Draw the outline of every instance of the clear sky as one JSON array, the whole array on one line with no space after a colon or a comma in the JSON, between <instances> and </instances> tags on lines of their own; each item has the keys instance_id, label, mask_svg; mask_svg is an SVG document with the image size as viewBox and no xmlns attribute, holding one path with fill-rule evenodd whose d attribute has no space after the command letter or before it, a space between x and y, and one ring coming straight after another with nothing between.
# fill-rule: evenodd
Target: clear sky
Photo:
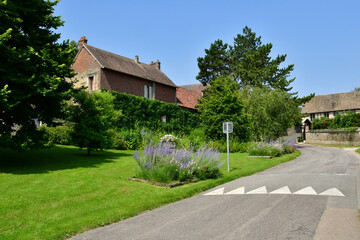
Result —
<instances>
[{"instance_id":1,"label":"clear sky","mask_svg":"<svg viewBox=\"0 0 360 240\"><path fill-rule=\"evenodd\" d=\"M117 0L62 0L55 8L55 15L60 15L65 22L64 27L59 28L57 32L62 34L62 40L67 39L78 41L82 35L87 37L88 44L129 58L139 55L140 61L147 63L159 59L161 63L161 69L175 84L179 85L199 83L195 78L198 73L197 58L204 55L204 49L208 48L217 38L232 45L234 36L240 33L246 25L262 37L262 43L273 43L272 57L281 54L287 54L286 64L295 64L291 77L297 77L293 84L293 91L298 91L300 96L304 96L314 92L318 95L352 91L356 86L360 86L360 0L228 0L217 1L209 0Z\"/></svg>"}]
</instances>

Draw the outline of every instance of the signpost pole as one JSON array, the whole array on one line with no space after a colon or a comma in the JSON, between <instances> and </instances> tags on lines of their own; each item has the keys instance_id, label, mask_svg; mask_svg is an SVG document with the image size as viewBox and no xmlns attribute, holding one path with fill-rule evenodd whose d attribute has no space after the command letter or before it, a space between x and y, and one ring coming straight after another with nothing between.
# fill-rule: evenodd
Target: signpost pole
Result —
<instances>
[{"instance_id":1,"label":"signpost pole","mask_svg":"<svg viewBox=\"0 0 360 240\"><path fill-rule=\"evenodd\" d=\"M223 133L226 133L227 139L227 166L228 172L230 171L229 160L229 133L232 133L233 131L233 122L223 122Z\"/></svg>"},{"instance_id":2,"label":"signpost pole","mask_svg":"<svg viewBox=\"0 0 360 240\"><path fill-rule=\"evenodd\" d=\"M230 171L229 164L229 131L227 131L227 165L228 173Z\"/></svg>"}]
</instances>

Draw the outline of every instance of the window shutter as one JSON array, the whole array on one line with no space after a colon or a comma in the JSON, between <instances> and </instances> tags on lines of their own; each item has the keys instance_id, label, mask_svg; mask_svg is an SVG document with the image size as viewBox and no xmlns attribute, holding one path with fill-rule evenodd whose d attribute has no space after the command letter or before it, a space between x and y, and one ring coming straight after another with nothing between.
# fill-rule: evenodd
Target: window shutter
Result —
<instances>
[{"instance_id":1,"label":"window shutter","mask_svg":"<svg viewBox=\"0 0 360 240\"><path fill-rule=\"evenodd\" d=\"M145 98L149 98L148 93L148 86L146 85L144 85L144 96Z\"/></svg>"},{"instance_id":2,"label":"window shutter","mask_svg":"<svg viewBox=\"0 0 360 240\"><path fill-rule=\"evenodd\" d=\"M153 94L152 87L150 86L148 86L149 90L149 99L153 99Z\"/></svg>"}]
</instances>

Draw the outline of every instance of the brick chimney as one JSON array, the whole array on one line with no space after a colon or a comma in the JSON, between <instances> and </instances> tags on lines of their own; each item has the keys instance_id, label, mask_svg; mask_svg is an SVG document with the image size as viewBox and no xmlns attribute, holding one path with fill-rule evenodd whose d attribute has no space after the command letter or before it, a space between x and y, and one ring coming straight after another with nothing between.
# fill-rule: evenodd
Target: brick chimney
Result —
<instances>
[{"instance_id":1,"label":"brick chimney","mask_svg":"<svg viewBox=\"0 0 360 240\"><path fill-rule=\"evenodd\" d=\"M137 54L135 57L135 62L138 63L139 63L139 56Z\"/></svg>"},{"instance_id":2,"label":"brick chimney","mask_svg":"<svg viewBox=\"0 0 360 240\"><path fill-rule=\"evenodd\" d=\"M83 38L82 36L78 42L78 46L80 50L81 48L84 44L87 44L87 40L88 41L84 35Z\"/></svg>"},{"instance_id":3,"label":"brick chimney","mask_svg":"<svg viewBox=\"0 0 360 240\"><path fill-rule=\"evenodd\" d=\"M160 69L160 61L158 60L155 62L151 61L150 65L156 67L159 71Z\"/></svg>"}]
</instances>

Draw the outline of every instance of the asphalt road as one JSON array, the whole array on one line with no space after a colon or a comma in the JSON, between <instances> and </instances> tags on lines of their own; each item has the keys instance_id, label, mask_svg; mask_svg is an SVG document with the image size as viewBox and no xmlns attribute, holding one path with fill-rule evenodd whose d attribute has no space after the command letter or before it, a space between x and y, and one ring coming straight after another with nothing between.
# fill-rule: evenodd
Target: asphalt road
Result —
<instances>
[{"instance_id":1,"label":"asphalt road","mask_svg":"<svg viewBox=\"0 0 360 240\"><path fill-rule=\"evenodd\" d=\"M354 152L343 149L320 147L301 145L298 149L303 153L298 159L280 165L257 174L230 182L188 199L177 202L123 221L89 231L71 238L72 240L87 239L119 239L123 240L152 239L217 239L221 240L242 239L250 240L255 239L322 239L326 240L339 239L344 240L349 239L360 240L360 229L358 216L357 179L357 174L360 164L360 157Z\"/></svg>"}]
</instances>

